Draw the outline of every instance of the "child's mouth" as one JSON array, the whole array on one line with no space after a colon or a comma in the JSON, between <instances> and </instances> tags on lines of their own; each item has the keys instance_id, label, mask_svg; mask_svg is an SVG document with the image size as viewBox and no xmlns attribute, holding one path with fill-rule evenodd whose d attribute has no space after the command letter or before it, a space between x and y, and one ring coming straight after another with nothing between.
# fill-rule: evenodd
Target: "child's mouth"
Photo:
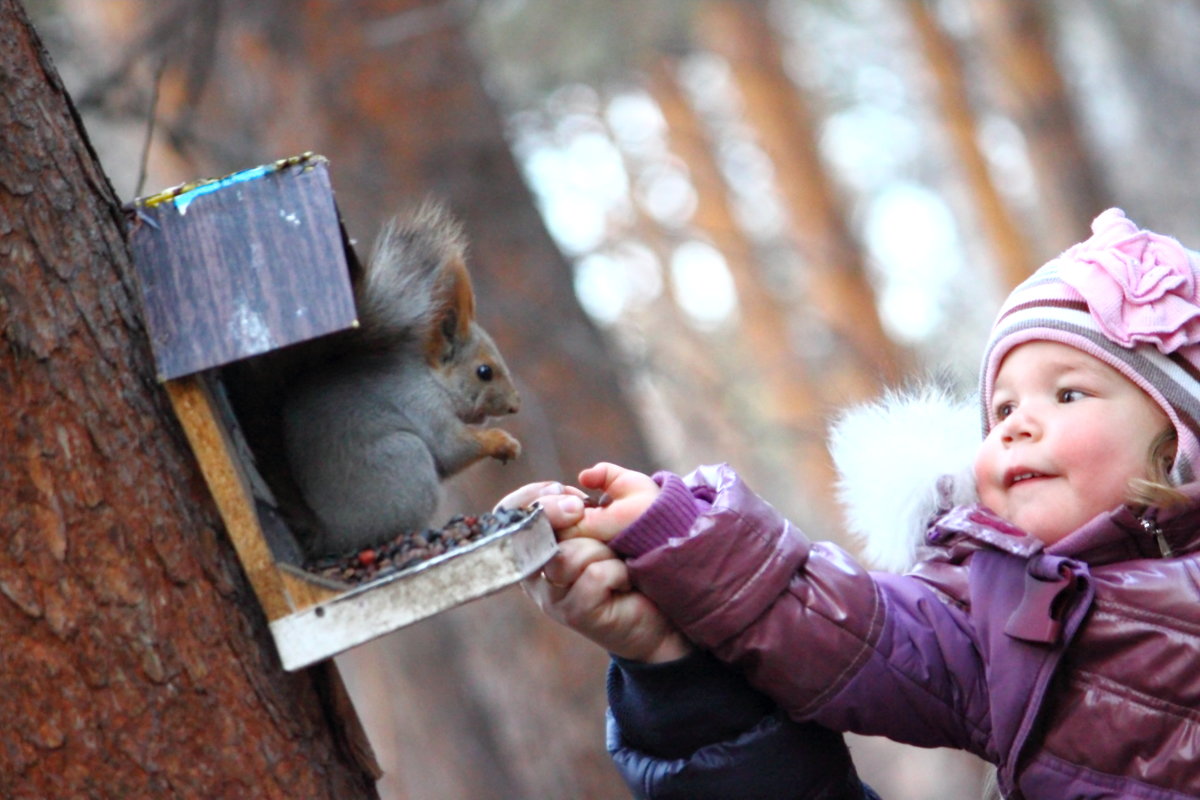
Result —
<instances>
[{"instance_id":1,"label":"child's mouth","mask_svg":"<svg viewBox=\"0 0 1200 800\"><path fill-rule=\"evenodd\" d=\"M1006 477L1006 485L1011 487L1020 483L1032 480L1049 477L1048 475L1040 472L1029 470L1020 470L1009 473Z\"/></svg>"}]
</instances>

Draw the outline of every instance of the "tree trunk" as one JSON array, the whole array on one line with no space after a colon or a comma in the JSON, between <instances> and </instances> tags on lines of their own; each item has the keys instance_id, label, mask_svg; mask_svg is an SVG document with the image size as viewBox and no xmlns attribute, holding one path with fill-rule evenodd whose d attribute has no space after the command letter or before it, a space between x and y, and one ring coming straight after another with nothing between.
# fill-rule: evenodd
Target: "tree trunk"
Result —
<instances>
[{"instance_id":1,"label":"tree trunk","mask_svg":"<svg viewBox=\"0 0 1200 800\"><path fill-rule=\"evenodd\" d=\"M44 49L16 0L0 0L0 246L0 384L7 410L0 418L0 702L0 783L7 798L193 796L197 797L346 798L376 796L371 779L339 745L321 695L328 669L286 674L280 669L267 628L154 374L137 307L118 204Z\"/></svg>"},{"instance_id":2,"label":"tree trunk","mask_svg":"<svg viewBox=\"0 0 1200 800\"><path fill-rule=\"evenodd\" d=\"M995 78L1001 107L1011 115L1025 137L1032 168L1038 182L1045 219L1045 252L1055 253L1086 236L1091 219L1108 205L1109 194L1080 131L1070 96L1056 60L1042 17L1046 8L1031 0L983 0L969 5L978 23L979 35L987 49L990 72Z\"/></svg>"},{"instance_id":3,"label":"tree trunk","mask_svg":"<svg viewBox=\"0 0 1200 800\"><path fill-rule=\"evenodd\" d=\"M979 143L977 126L965 77L952 39L942 27L924 0L905 0L902 4L907 10L927 65L938 100L944 126L974 204L979 226L990 245L1003 286L1012 288L1026 278L1037 266L1025 238L997 188Z\"/></svg>"},{"instance_id":4,"label":"tree trunk","mask_svg":"<svg viewBox=\"0 0 1200 800\"><path fill-rule=\"evenodd\" d=\"M781 461L797 472L799 485L809 487L804 502L810 519L834 519L838 511L832 500L833 471L824 439L829 408L815 388L819 384L791 343L788 307L767 284L750 240L738 226L728 200L729 189L717 161L710 136L679 85L670 62L661 61L650 66L648 85L666 120L670 149L687 164L698 199L693 224L724 256L735 285L739 306L738 332L735 345L742 380L752 380L764 396L760 424L780 432L780 447L769 447L761 441L757 446L764 458L769 450L780 451Z\"/></svg>"},{"instance_id":5,"label":"tree trunk","mask_svg":"<svg viewBox=\"0 0 1200 800\"><path fill-rule=\"evenodd\" d=\"M536 477L573 481L578 470L603 457L643 469L654 469L610 352L574 297L570 270L547 233L513 159L499 115L486 92L456 4L423 0L309 0L305 3L226 6L202 65L182 46L173 51L162 81L159 125L184 147L192 173L172 176L166 184L220 174L309 149L327 155L339 207L363 257L380 222L400 207L431 195L444 199L464 223L481 320L497 341L522 391L522 411L502 424L523 442L523 455L512 464L476 464L449 484L439 517L487 510L508 491ZM604 672L607 658L603 651L543 617L514 587L351 651L340 659L385 771L379 792L395 798L623 797L626 793L604 750ZM137 29L137 15L111 32L115 39ZM207 88L198 96L184 89L200 83ZM126 4L150 14L152 5ZM206 70L204 81L188 76Z\"/></svg>"},{"instance_id":6,"label":"tree trunk","mask_svg":"<svg viewBox=\"0 0 1200 800\"><path fill-rule=\"evenodd\" d=\"M883 330L877 311L873 290L865 274L861 250L848 229L837 193L821 159L813 117L802 89L786 73L776 33L767 18L766 3L722 0L705 4L697 20L701 41L728 61L745 107L745 115L778 173L777 181L805 267L804 285L811 308L844 345L844 357L830 359L822 368L822 389L839 402L873 396L881 383L892 383L902 374L904 355Z\"/></svg>"}]
</instances>

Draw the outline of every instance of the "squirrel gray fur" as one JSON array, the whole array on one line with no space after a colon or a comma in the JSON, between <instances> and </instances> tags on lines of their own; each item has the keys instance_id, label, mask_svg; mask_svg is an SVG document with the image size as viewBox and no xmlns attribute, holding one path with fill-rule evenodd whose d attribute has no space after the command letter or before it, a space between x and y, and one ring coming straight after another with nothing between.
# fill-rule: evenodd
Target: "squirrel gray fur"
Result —
<instances>
[{"instance_id":1,"label":"squirrel gray fur","mask_svg":"<svg viewBox=\"0 0 1200 800\"><path fill-rule=\"evenodd\" d=\"M426 203L413 213L396 217L381 232L354 293L361 327L345 334L332 356L301 376L287 390L282 409L284 449L292 477L315 520L314 530L302 532L302 544L310 557L341 554L424 528L439 505L440 481L489 456L504 462L519 456L521 444L505 430L480 426L490 417L516 413L520 401L508 369L492 339L475 319L475 298L464 258L465 244L461 228L440 205Z\"/></svg>"}]
</instances>

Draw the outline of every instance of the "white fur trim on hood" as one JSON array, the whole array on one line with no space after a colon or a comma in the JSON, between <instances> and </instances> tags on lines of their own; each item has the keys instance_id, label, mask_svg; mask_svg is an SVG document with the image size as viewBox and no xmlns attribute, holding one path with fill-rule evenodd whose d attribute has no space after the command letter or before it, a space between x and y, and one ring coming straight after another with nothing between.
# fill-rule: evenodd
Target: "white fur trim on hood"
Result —
<instances>
[{"instance_id":1,"label":"white fur trim on hood","mask_svg":"<svg viewBox=\"0 0 1200 800\"><path fill-rule=\"evenodd\" d=\"M976 501L973 464L982 436L978 397L958 399L942 388L930 385L911 392L890 392L878 401L845 410L832 423L828 444L838 475L837 491L851 533L863 543L863 559L876 568L903 573L916 562L928 523L942 509Z\"/></svg>"}]
</instances>

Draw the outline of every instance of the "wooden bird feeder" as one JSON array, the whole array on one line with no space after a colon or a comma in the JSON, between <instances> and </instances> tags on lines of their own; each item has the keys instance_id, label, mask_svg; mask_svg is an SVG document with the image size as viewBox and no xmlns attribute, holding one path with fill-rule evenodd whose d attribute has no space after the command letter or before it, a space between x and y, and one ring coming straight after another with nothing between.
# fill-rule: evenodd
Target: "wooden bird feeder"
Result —
<instances>
[{"instance_id":1,"label":"wooden bird feeder","mask_svg":"<svg viewBox=\"0 0 1200 800\"><path fill-rule=\"evenodd\" d=\"M353 586L306 571L299 549L260 470L260 458L248 441L228 390L228 370L285 351L302 355L305 344L357 325L350 277L359 265L339 217L324 157L307 154L213 180L184 185L135 201L126 207L131 244L158 376L164 384L269 624L284 668L294 671L434 614L511 585L540 568L555 550L554 536L540 513L410 568Z\"/></svg>"}]
</instances>

